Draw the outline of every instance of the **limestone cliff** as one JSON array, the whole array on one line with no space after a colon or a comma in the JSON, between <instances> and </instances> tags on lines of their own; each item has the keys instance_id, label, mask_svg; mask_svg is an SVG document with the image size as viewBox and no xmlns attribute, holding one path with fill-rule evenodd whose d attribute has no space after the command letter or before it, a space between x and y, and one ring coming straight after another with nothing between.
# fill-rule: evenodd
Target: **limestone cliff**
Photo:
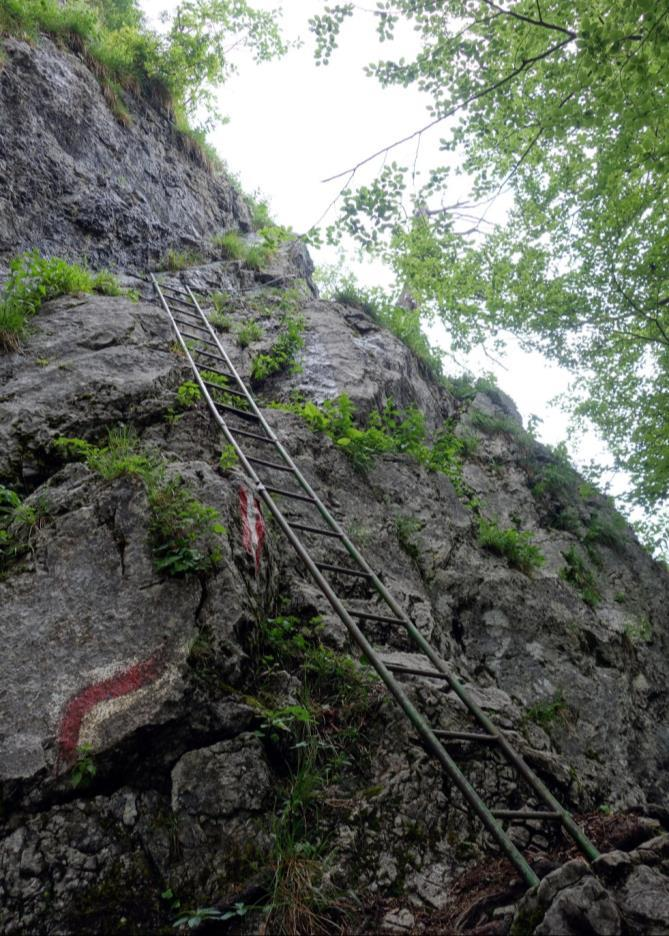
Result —
<instances>
[{"instance_id":1,"label":"limestone cliff","mask_svg":"<svg viewBox=\"0 0 669 936\"><path fill-rule=\"evenodd\" d=\"M310 281L310 260L298 245L284 245L262 271L217 258L209 237L222 229L248 230L247 208L224 178L211 176L177 145L167 116L136 100L130 127L117 124L86 65L44 40L36 49L9 39L0 80L0 256L30 248L121 270L140 298L71 296L45 304L20 352L0 356L0 484L19 493L38 516L19 555L0 577L0 785L0 926L5 933L164 932L185 908L213 908L207 928L233 932L400 932L573 933L666 932L669 921L667 811L669 636L669 577L616 518L609 503L524 432L512 401L495 389L458 391L436 379L405 345L357 307L320 301ZM595 878L558 837L524 825L512 830L518 842L532 847L545 881L513 911L524 890L414 736L398 709L354 658L344 630L272 523L257 567L245 548L239 503L245 479L234 464L219 466L223 441L203 405L178 392L191 375L148 283L135 277L170 247L187 245L201 252L200 264L164 280L189 284L215 318L238 368L248 378L257 354L270 352L285 325L286 307L304 320L298 371L285 370L255 384L268 419L316 489L420 628L567 807L579 814L606 854ZM110 479L53 442L73 436L99 447L120 424L221 518L215 561L187 575L157 571L151 536L154 506L145 478L130 470ZM298 400L320 402L347 394L362 419L389 404L424 414L429 439L444 429L462 442L459 478L433 470L395 448L361 469L327 434L314 432L297 412L268 406ZM500 529L527 530L546 560L523 572L481 544L478 516L494 519ZM488 799L522 804L523 793L493 757L473 751L465 756L467 774ZM412 676L407 687L450 729L468 724L454 699L446 706L436 680ZM407 637L377 623L367 633L388 660L415 662ZM317 714L306 735L298 730L308 701ZM249 347L238 335L252 321L259 326ZM300 758L303 750L315 751L309 774ZM340 583L354 597L363 586Z\"/></svg>"}]
</instances>

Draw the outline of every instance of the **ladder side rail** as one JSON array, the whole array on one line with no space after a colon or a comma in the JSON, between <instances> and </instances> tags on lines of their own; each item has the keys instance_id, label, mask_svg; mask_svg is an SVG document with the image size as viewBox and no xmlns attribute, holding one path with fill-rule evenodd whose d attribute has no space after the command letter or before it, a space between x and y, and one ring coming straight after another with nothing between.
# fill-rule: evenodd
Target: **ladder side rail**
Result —
<instances>
[{"instance_id":1,"label":"ladder side rail","mask_svg":"<svg viewBox=\"0 0 669 936\"><path fill-rule=\"evenodd\" d=\"M543 800L561 814L563 825L578 845L592 861L598 856L599 852L565 810L470 696L416 627L351 541L344 530L331 514L303 475L266 420L209 323L189 287L189 295L206 324L231 373L243 390L252 410L286 462L294 471L297 482L309 494L322 517L332 529L341 534L343 544L351 556L369 576L370 582L392 610L402 619L407 630L424 653L444 675L453 690L487 731L499 737L499 746L507 758ZM198 369L180 335L179 339L188 358L210 408L239 457L250 478L254 480L257 492L266 504L353 637L427 742L429 747L453 779L458 776L469 792L465 794L481 819L487 813L492 824L489 829L508 855L508 847L517 851L490 812L416 710L366 639L288 524L222 419L199 375ZM177 333L178 329L153 274L152 278ZM518 851L518 857L535 878L534 874ZM409 714L404 702L411 708L418 721ZM516 860L512 858L524 875L529 880ZM476 806L470 794L479 802Z\"/></svg>"},{"instance_id":2,"label":"ladder side rail","mask_svg":"<svg viewBox=\"0 0 669 936\"><path fill-rule=\"evenodd\" d=\"M303 475L266 420L207 319L191 290L187 287L191 299L207 325L231 372L243 390L252 409L285 461L293 470L299 484L313 499L316 507L323 518L334 531L340 534L342 543L351 557L369 576L369 582L390 608L402 621L407 631L413 640L439 671L443 673L452 689L487 732L497 735L499 747L507 759L543 801L553 809L560 812L562 824L586 856L592 860L599 856L598 850L575 822L570 814L559 802L474 700L421 633L350 539L344 529L336 520Z\"/></svg>"},{"instance_id":3,"label":"ladder side rail","mask_svg":"<svg viewBox=\"0 0 669 936\"><path fill-rule=\"evenodd\" d=\"M160 294L161 301L169 317L182 348L188 359L212 414L229 442L233 447L249 477L255 485L258 494L268 508L320 589L344 624L349 633L418 732L423 738L427 746L506 855L515 865L528 885L532 887L539 883L538 877L483 801L438 739L428 723L411 702L402 687L386 667L317 566L263 485L222 417L201 378L192 356L181 335L164 297Z\"/></svg>"}]
</instances>

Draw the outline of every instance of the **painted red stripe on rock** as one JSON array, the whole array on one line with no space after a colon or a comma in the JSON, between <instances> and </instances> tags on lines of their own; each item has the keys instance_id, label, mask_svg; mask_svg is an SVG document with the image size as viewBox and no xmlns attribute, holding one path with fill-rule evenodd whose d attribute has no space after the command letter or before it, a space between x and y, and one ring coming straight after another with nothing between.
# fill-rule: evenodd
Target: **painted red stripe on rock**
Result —
<instances>
[{"instance_id":1,"label":"painted red stripe on rock","mask_svg":"<svg viewBox=\"0 0 669 936\"><path fill-rule=\"evenodd\" d=\"M152 657L146 661L141 662L99 683L90 685L75 696L68 702L61 720L58 738L60 754L66 761L71 761L76 753L83 720L92 709L101 703L129 694L150 683L157 678L162 668L157 657Z\"/></svg>"}]
</instances>

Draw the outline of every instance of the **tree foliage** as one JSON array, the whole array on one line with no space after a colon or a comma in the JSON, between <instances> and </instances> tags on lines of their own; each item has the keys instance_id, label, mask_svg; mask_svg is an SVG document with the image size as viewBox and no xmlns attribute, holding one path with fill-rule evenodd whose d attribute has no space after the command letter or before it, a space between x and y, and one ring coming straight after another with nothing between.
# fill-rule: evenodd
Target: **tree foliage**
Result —
<instances>
[{"instance_id":1,"label":"tree foliage","mask_svg":"<svg viewBox=\"0 0 669 936\"><path fill-rule=\"evenodd\" d=\"M669 2L662 0L440 0L381 0L368 12L339 3L312 19L318 61L326 62L333 53L342 24L349 16L370 17L383 42L400 26L412 25L420 37L420 50L411 60L384 58L369 65L369 74L386 86L414 86L430 96L429 120L414 133L348 169L349 179L377 156L385 166L373 183L344 191L340 229L352 232L367 249L385 256L422 310L443 317L456 347L465 347L508 329L577 374L571 401L577 415L597 424L620 466L631 473L636 501L647 507L666 499L669 487L669 266ZM390 162L399 143L416 145L431 131L442 133L443 165L431 166L412 189L409 168ZM504 224L488 225L491 203L505 191L513 195L513 205ZM472 180L468 196L453 195L464 175Z\"/></svg>"}]
</instances>

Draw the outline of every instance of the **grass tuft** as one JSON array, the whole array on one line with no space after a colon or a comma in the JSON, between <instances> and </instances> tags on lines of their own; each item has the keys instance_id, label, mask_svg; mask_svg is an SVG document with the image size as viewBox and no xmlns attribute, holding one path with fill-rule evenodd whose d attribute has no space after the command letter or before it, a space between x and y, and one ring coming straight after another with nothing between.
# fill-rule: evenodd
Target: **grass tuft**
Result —
<instances>
[{"instance_id":1,"label":"grass tuft","mask_svg":"<svg viewBox=\"0 0 669 936\"><path fill-rule=\"evenodd\" d=\"M96 293L115 296L124 294L114 276L106 272L95 274L83 267L57 258L42 258L36 250L14 259L10 264L10 275L0 299L0 349L7 351L17 351L27 330L29 319L38 313L43 303L65 294L78 293Z\"/></svg>"},{"instance_id":2,"label":"grass tuft","mask_svg":"<svg viewBox=\"0 0 669 936\"><path fill-rule=\"evenodd\" d=\"M522 532L514 528L504 529L500 528L496 522L479 517L479 541L480 545L492 552L507 559L510 565L527 574L540 567L545 563L545 558L537 546L532 543L532 534L527 531Z\"/></svg>"}]
</instances>

